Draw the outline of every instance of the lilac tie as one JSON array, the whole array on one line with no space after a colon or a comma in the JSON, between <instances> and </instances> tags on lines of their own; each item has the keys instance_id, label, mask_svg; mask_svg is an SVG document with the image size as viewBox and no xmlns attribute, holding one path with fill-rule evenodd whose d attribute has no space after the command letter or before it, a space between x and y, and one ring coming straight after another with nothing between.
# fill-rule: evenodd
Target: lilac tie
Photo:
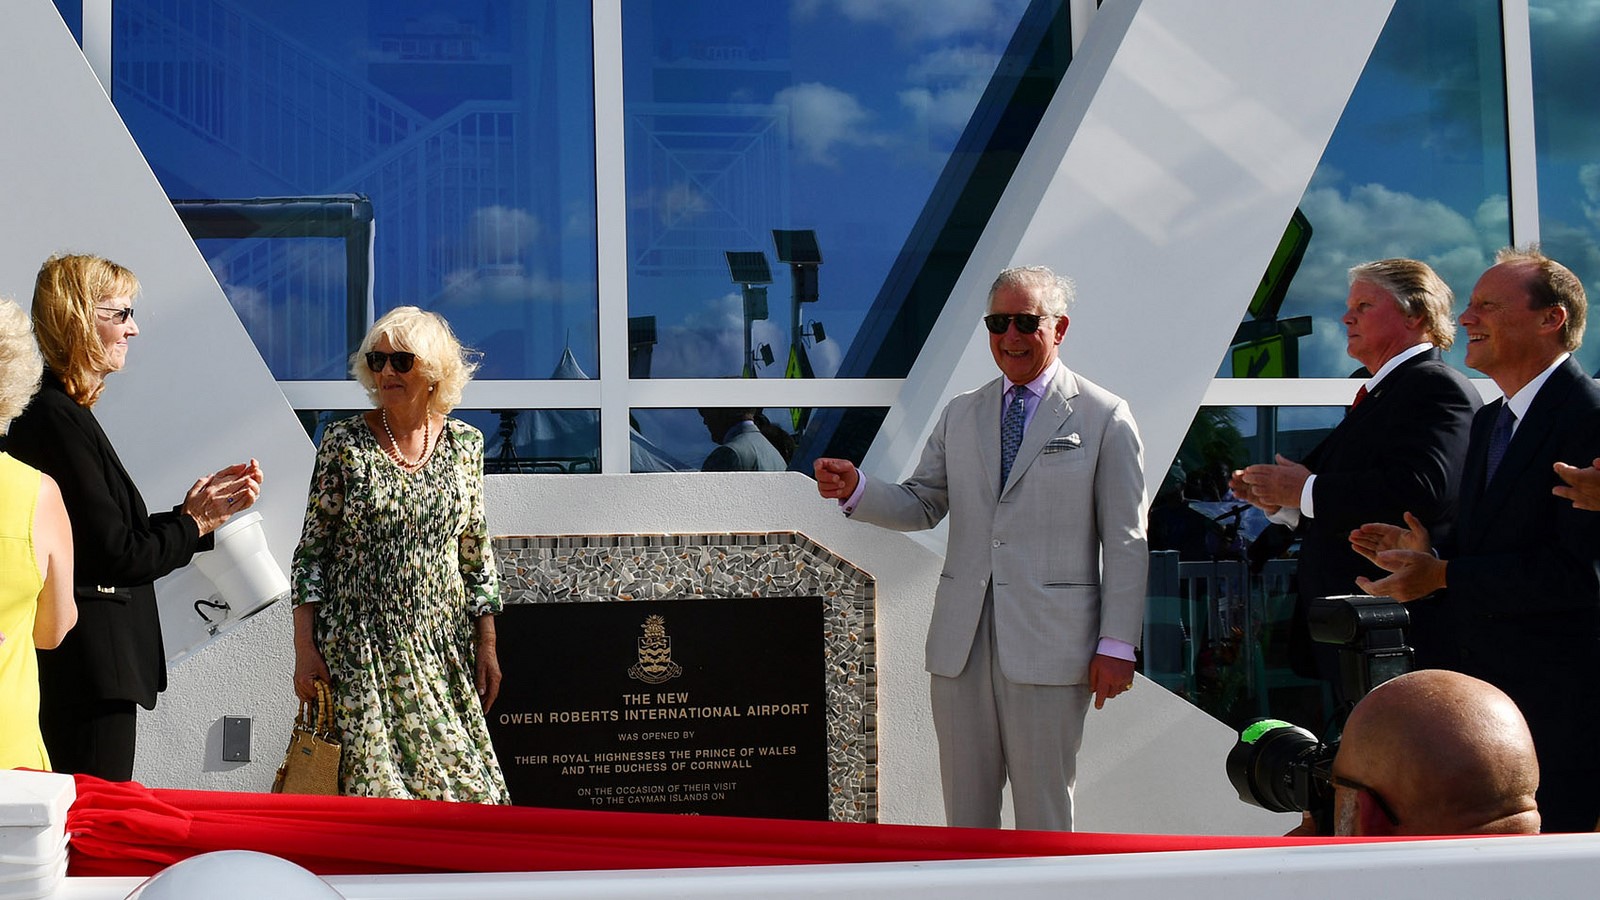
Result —
<instances>
[{"instance_id":1,"label":"lilac tie","mask_svg":"<svg viewBox=\"0 0 1600 900\"><path fill-rule=\"evenodd\" d=\"M1505 454L1512 436L1516 419L1515 415L1503 400L1490 435L1486 465L1485 484L1490 483Z\"/></svg>"},{"instance_id":2,"label":"lilac tie","mask_svg":"<svg viewBox=\"0 0 1600 900\"><path fill-rule=\"evenodd\" d=\"M1003 417L1001 435L1001 464L1000 487L1004 489L1023 436L1025 412L1025 396L1023 387L1017 386L1011 389L1012 398L1007 406Z\"/></svg>"}]
</instances>

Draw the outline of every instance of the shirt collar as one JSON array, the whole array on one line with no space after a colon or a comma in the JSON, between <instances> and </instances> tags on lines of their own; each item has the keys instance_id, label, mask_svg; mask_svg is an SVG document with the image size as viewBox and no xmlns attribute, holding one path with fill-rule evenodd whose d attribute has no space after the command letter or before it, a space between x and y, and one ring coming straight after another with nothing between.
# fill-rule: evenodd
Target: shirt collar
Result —
<instances>
[{"instance_id":1,"label":"shirt collar","mask_svg":"<svg viewBox=\"0 0 1600 900\"><path fill-rule=\"evenodd\" d=\"M1047 386L1052 382L1062 365L1058 356L1034 379L1022 386L1026 388L1035 397L1042 397ZM1008 383L1007 393L1015 386Z\"/></svg>"},{"instance_id":2,"label":"shirt collar","mask_svg":"<svg viewBox=\"0 0 1600 900\"><path fill-rule=\"evenodd\" d=\"M1527 413L1538 392L1553 372L1569 358L1570 353L1563 352L1551 365L1521 388L1513 395L1505 398L1505 404L1516 417L1516 421L1520 423Z\"/></svg>"},{"instance_id":3,"label":"shirt collar","mask_svg":"<svg viewBox=\"0 0 1600 900\"><path fill-rule=\"evenodd\" d=\"M1392 357L1375 373L1364 383L1369 393L1377 388L1383 379L1403 363L1433 348L1432 344L1424 342L1412 346L1398 353Z\"/></svg>"}]
</instances>

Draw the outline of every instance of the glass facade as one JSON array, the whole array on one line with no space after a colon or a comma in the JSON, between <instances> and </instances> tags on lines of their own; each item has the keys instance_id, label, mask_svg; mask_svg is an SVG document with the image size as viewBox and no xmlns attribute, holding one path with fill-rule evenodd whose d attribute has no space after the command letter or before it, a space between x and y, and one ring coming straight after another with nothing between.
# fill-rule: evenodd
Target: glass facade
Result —
<instances>
[{"instance_id":1,"label":"glass facade","mask_svg":"<svg viewBox=\"0 0 1600 900\"><path fill-rule=\"evenodd\" d=\"M363 195L371 200L374 224L371 291L375 316L401 304L419 305L445 315L464 342L485 352L482 379L549 379L568 350L584 372L598 367L593 130L592 19L587 5L553 1L462 5L443 0L376 0L334 4L299 0L263 5L214 0L117 0L113 6L113 99L170 197L187 200ZM315 241L209 240L201 247L279 380L346 378L345 356L361 336L348 322L344 257Z\"/></svg>"},{"instance_id":2,"label":"glass facade","mask_svg":"<svg viewBox=\"0 0 1600 900\"><path fill-rule=\"evenodd\" d=\"M833 377L873 307L1024 15L1025 0L997 3L968 18L923 17L904 4L863 5L723 0L695 3L630 0L623 5L624 87L628 166L629 315L654 317L657 336L652 377ZM738 269L728 253L747 254L748 270Z\"/></svg>"},{"instance_id":3,"label":"glass facade","mask_svg":"<svg viewBox=\"0 0 1600 900\"><path fill-rule=\"evenodd\" d=\"M1510 242L1508 160L1500 5L1496 0L1398 0L1298 208L1310 232L1303 259L1289 284L1276 318L1309 317L1310 333L1297 338L1298 366L1284 376L1343 377L1359 365L1346 355L1342 317L1348 288L1347 268L1365 261L1399 255L1427 261L1454 290L1462 305L1478 275L1492 262L1494 251ZM1219 376L1244 374L1231 355L1223 361ZM1449 357L1459 365L1464 351L1460 346Z\"/></svg>"},{"instance_id":4,"label":"glass facade","mask_svg":"<svg viewBox=\"0 0 1600 900\"><path fill-rule=\"evenodd\" d=\"M599 471L599 418L597 410L566 409L540 410L478 409L458 408L450 414L478 429L485 437L485 474L592 474ZM302 424L313 443L320 443L323 431L329 423L360 414L361 410L303 410L297 411ZM641 472L670 470L642 468Z\"/></svg>"},{"instance_id":5,"label":"glass facade","mask_svg":"<svg viewBox=\"0 0 1600 900\"><path fill-rule=\"evenodd\" d=\"M663 457L678 470L699 470L708 454L717 446L699 409L636 408L631 411L630 418L635 442L632 472L659 471L657 457ZM845 410L837 408L768 408L760 411L768 423L764 428L777 449L788 459L798 450L793 434L801 430L800 423L815 417L842 414ZM859 407L852 411L871 422L874 433L888 410L880 407ZM796 460L790 467L795 470L808 471ZM866 451L862 446L857 458Z\"/></svg>"},{"instance_id":6,"label":"glass facade","mask_svg":"<svg viewBox=\"0 0 1600 900\"><path fill-rule=\"evenodd\" d=\"M1241 727L1254 717L1272 715L1317 730L1331 713L1331 692L1320 683L1295 676L1288 661L1288 629L1296 598L1295 542L1283 526L1273 526L1261 512L1236 498L1227 487L1229 472L1278 453L1300 459L1337 425L1345 410L1337 407L1204 407L1199 411L1173 464L1155 489L1148 530L1152 561L1145 643L1141 651L1143 672L1232 726Z\"/></svg>"},{"instance_id":7,"label":"glass facade","mask_svg":"<svg viewBox=\"0 0 1600 900\"><path fill-rule=\"evenodd\" d=\"M1546 253L1569 266L1584 282L1591 306L1600 298L1600 91L1600 58L1593 52L1600 35L1600 5L1562 0L1531 0L1529 7L1537 160L1540 240ZM1600 371L1600 341L1595 337L1600 326L1591 314L1587 327L1588 338L1576 355L1588 372Z\"/></svg>"}]
</instances>

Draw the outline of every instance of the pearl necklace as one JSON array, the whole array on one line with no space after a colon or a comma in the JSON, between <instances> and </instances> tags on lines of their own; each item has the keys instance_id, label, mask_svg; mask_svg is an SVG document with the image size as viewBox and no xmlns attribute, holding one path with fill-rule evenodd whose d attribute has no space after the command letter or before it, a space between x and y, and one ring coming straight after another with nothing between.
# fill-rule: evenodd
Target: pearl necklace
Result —
<instances>
[{"instance_id":1,"label":"pearl necklace","mask_svg":"<svg viewBox=\"0 0 1600 900\"><path fill-rule=\"evenodd\" d=\"M421 466L428 456L431 438L431 415L425 413L424 428L424 446L415 463L406 458L400 450L398 443L391 428L386 409L380 409L381 420L390 443L388 450L390 456L405 469L415 469Z\"/></svg>"}]
</instances>

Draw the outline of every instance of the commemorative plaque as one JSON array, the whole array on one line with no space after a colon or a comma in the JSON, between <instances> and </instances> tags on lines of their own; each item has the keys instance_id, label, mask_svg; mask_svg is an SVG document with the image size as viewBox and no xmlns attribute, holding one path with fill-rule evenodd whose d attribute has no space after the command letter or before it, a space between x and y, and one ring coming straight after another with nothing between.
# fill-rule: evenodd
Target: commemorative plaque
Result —
<instances>
[{"instance_id":1,"label":"commemorative plaque","mask_svg":"<svg viewBox=\"0 0 1600 900\"><path fill-rule=\"evenodd\" d=\"M656 601L508 604L496 623L504 686L489 716L492 737L514 804L541 807L827 820L830 816L824 647L824 603L820 597L745 597Z\"/></svg>"}]
</instances>

